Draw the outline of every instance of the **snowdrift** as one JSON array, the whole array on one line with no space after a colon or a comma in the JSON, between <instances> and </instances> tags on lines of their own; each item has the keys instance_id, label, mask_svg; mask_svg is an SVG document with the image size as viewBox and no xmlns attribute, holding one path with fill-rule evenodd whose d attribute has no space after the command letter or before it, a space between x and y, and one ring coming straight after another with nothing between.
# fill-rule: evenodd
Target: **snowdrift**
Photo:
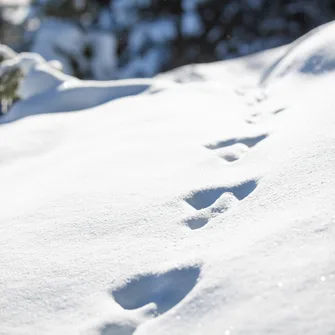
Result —
<instances>
[{"instance_id":1,"label":"snowdrift","mask_svg":"<svg viewBox=\"0 0 335 335\"><path fill-rule=\"evenodd\" d=\"M18 67L24 75L18 86L20 101L0 121L0 198L2 206L0 213L0 334L81 334L94 335L193 334L333 334L335 329L334 212L335 122L333 84L333 39L335 27L333 23L317 29L292 45L237 60L183 68L149 80L131 80L102 83L80 81L63 74L46 62L31 55L22 55L2 63L2 67Z\"/></svg>"},{"instance_id":2,"label":"snowdrift","mask_svg":"<svg viewBox=\"0 0 335 335\"><path fill-rule=\"evenodd\" d=\"M313 30L290 45L284 55L266 71L261 80L261 84L268 84L282 78L304 74L309 75L317 75L324 74L335 69L335 50L334 23L331 22Z\"/></svg>"}]
</instances>

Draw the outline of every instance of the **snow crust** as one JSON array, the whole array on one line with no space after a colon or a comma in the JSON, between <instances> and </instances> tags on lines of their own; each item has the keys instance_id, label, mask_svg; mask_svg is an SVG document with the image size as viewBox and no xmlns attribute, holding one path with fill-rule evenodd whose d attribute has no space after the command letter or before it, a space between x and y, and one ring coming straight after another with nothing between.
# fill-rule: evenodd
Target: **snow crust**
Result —
<instances>
[{"instance_id":1,"label":"snow crust","mask_svg":"<svg viewBox=\"0 0 335 335\"><path fill-rule=\"evenodd\" d=\"M5 62L5 66L19 66L26 74L19 87L31 86L32 90L1 119L0 134L0 247L0 334L84 334L91 335L198 334L333 334L335 329L334 213L335 193L335 135L333 45L335 23L330 23L292 45L237 60L183 68L150 80L141 79L105 82L84 82L62 74L44 60L22 61L33 56L23 55ZM322 71L308 63L316 57L320 60Z\"/></svg>"}]
</instances>

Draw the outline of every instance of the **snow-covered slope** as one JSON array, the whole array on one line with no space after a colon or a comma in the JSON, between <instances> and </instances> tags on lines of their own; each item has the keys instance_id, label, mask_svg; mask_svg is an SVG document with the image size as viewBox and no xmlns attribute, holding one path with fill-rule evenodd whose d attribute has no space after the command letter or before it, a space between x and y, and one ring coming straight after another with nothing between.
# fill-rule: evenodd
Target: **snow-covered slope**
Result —
<instances>
[{"instance_id":1,"label":"snow-covered slope","mask_svg":"<svg viewBox=\"0 0 335 335\"><path fill-rule=\"evenodd\" d=\"M239 60L183 69L140 84L139 95L128 97L123 87L135 89L132 81L103 83L66 80L20 102L3 119L0 128L0 181L1 185L0 238L1 251L0 274L0 334L85 334L89 335L198 334L333 334L335 330L334 210L335 122L333 85L335 73L331 71L302 71L301 60L308 61L321 53L325 64L333 58L332 44L335 28L334 24L323 28L289 50L285 48ZM32 70L41 73L38 65ZM266 63L268 56L274 65ZM288 70L281 76L283 66ZM117 93L109 87L119 88Z\"/></svg>"}]
</instances>

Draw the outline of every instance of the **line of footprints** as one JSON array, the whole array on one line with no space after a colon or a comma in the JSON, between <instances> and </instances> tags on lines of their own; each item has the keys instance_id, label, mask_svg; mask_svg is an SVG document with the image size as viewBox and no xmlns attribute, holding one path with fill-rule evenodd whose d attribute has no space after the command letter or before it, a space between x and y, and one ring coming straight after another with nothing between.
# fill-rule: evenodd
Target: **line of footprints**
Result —
<instances>
[{"instance_id":1,"label":"line of footprints","mask_svg":"<svg viewBox=\"0 0 335 335\"><path fill-rule=\"evenodd\" d=\"M132 335L140 324L165 313L171 309L187 296L197 283L201 272L201 268L198 264L194 266L174 269L167 272L138 275L128 280L120 287L113 289L110 293L116 302L124 309L135 312L137 316L122 323L114 323L105 325L100 331L100 335ZM185 202L194 208L195 212L194 214L183 219L183 223L193 230L200 229L210 222L212 219L225 212L250 195L257 187L257 180L250 180L232 187L222 187L202 189L194 192L184 198ZM208 150L213 150L223 159L229 163L237 161L252 148L269 136L266 134L257 136L231 139L217 142L213 144L209 144L205 146ZM279 109L270 114L276 115L285 109ZM250 123L248 119L246 122Z\"/></svg>"},{"instance_id":2,"label":"line of footprints","mask_svg":"<svg viewBox=\"0 0 335 335\"><path fill-rule=\"evenodd\" d=\"M223 187L203 189L193 192L188 196L184 198L185 202L197 211L193 214L186 217L183 221L190 229L195 230L203 227L220 214L224 213L251 194L257 187L257 180L250 180L232 187ZM205 145L207 149L212 150L227 163L233 163L241 159L248 151L268 137L268 133L255 136L249 136L238 138L232 138ZM267 99L266 93L258 90L247 95L245 103L249 106L253 106L262 102ZM255 125L260 118L262 113L257 111L252 113L244 122ZM284 108L278 108L271 112L271 115L277 115L286 109ZM239 96L247 94L242 91L238 91Z\"/></svg>"}]
</instances>

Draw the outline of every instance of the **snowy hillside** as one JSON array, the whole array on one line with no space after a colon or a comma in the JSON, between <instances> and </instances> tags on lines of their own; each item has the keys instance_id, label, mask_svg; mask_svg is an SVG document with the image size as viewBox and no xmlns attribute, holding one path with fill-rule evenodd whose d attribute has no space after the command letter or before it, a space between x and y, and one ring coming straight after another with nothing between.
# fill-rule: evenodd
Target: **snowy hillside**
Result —
<instances>
[{"instance_id":1,"label":"snowy hillside","mask_svg":"<svg viewBox=\"0 0 335 335\"><path fill-rule=\"evenodd\" d=\"M84 82L58 72L57 66L33 55L20 55L1 64L1 71L20 70L23 77L16 92L21 99L0 121L0 181L1 185L0 238L0 335L51 334L116 335L255 334L335 334L335 245L334 232L335 176L334 49L335 23L329 23L290 45L241 59L181 68L155 78L109 82Z\"/></svg>"}]
</instances>

